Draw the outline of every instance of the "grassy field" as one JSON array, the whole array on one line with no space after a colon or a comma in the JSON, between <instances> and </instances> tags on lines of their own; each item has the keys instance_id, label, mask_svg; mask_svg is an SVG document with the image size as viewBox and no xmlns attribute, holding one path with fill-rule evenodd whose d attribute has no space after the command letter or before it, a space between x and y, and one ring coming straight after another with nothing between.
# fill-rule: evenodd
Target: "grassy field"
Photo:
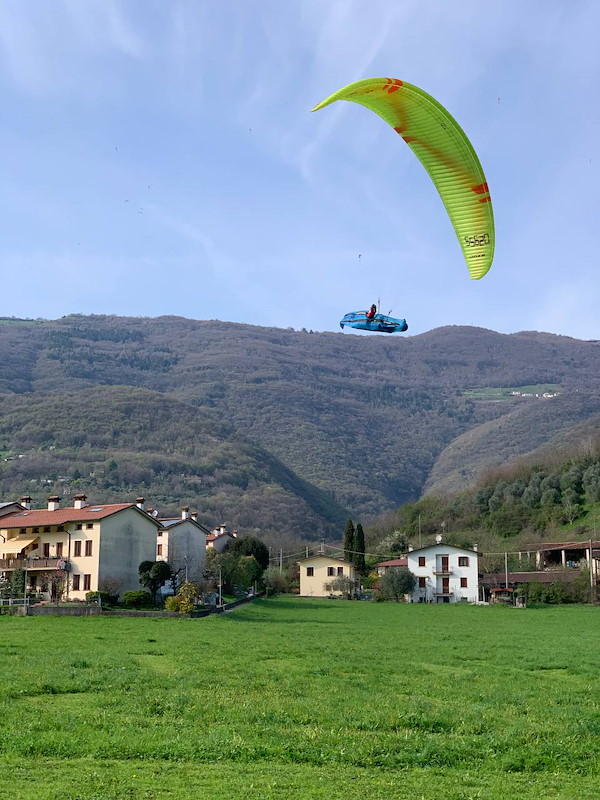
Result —
<instances>
[{"instance_id":1,"label":"grassy field","mask_svg":"<svg viewBox=\"0 0 600 800\"><path fill-rule=\"evenodd\" d=\"M202 619L34 618L0 617L0 655L4 676L0 690L0 798L8 800L95 800L214 799L423 800L599 798L600 788L600 609L585 607L530 609L372 604L287 598L256 601L229 614Z\"/></svg>"}]
</instances>

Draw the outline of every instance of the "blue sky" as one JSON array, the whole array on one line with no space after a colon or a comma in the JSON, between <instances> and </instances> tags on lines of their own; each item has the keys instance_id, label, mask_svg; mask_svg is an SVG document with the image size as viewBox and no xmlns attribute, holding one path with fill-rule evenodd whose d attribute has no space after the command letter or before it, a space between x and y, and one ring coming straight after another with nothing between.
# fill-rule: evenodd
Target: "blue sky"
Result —
<instances>
[{"instance_id":1,"label":"blue sky","mask_svg":"<svg viewBox=\"0 0 600 800\"><path fill-rule=\"evenodd\" d=\"M0 222L1 315L54 318L71 313L107 313L138 316L176 315L300 329L337 330L340 316L381 298L381 309L408 319L411 334L450 324L476 325L501 331L542 330L583 338L600 338L600 283L598 279L599 171L600 4L595 0L269 0L4 0L0 5L0 87L2 92ZM311 115L311 106L350 81L381 75L407 80L434 95L457 118L476 148L490 184L496 220L496 256L491 272L481 281L470 281L455 235L438 196L417 159L379 118L356 105L342 102Z\"/></svg>"}]
</instances>

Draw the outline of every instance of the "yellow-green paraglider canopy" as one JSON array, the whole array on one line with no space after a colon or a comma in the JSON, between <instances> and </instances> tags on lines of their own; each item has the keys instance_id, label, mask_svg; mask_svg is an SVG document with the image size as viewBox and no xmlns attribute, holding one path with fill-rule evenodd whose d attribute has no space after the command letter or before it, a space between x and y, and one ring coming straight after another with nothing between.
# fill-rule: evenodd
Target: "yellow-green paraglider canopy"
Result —
<instances>
[{"instance_id":1,"label":"yellow-green paraglider canopy","mask_svg":"<svg viewBox=\"0 0 600 800\"><path fill-rule=\"evenodd\" d=\"M420 160L438 190L459 240L472 279L481 279L492 266L495 242L493 211L488 186L482 167L473 147L462 129L446 109L427 93L415 86L397 79L385 78L371 78L352 83L331 95L311 110L316 111L338 100L345 100L359 103L379 115L400 135Z\"/></svg>"}]
</instances>

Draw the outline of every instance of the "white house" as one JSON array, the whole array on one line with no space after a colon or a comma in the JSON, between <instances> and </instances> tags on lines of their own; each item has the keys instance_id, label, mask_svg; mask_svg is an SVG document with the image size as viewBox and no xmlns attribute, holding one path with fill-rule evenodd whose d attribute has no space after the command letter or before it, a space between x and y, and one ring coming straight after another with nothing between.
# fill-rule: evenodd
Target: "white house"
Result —
<instances>
[{"instance_id":1,"label":"white house","mask_svg":"<svg viewBox=\"0 0 600 800\"><path fill-rule=\"evenodd\" d=\"M198 522L196 512L189 513L189 507L183 507L180 517L170 518L156 518L161 527L157 530L157 547L156 558L170 563L173 569L180 572L181 580L195 580L200 576L204 569L206 553L206 542L209 531Z\"/></svg>"},{"instance_id":2,"label":"white house","mask_svg":"<svg viewBox=\"0 0 600 800\"><path fill-rule=\"evenodd\" d=\"M417 585L412 596L412 602L427 602L450 603L465 602L476 603L479 595L478 570L478 551L458 547L441 542L428 546L411 550L407 553L408 569L417 577Z\"/></svg>"}]
</instances>

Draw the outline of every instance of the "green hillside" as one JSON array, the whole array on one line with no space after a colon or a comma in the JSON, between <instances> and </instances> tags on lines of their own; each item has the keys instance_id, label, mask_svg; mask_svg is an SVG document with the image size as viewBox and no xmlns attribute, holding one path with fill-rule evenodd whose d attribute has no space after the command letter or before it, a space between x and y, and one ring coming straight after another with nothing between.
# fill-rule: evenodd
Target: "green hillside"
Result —
<instances>
[{"instance_id":1,"label":"green hillside","mask_svg":"<svg viewBox=\"0 0 600 800\"><path fill-rule=\"evenodd\" d=\"M414 337L361 336L276 329L172 317L154 319L75 315L54 321L14 321L0 327L0 392L8 395L94 393L102 386L124 386L148 389L202 410L243 442L260 449L327 498L358 517L369 518L417 498L439 480L435 465L447 446L471 430L486 433L485 423L506 418L507 424L494 427L494 447L508 460L543 443L547 428L543 413L533 413L523 432L530 441L515 441L509 415L527 402L541 404L547 401L508 396L498 403L489 389L543 385L554 386L579 409L563 405L569 423L593 411L585 395L596 392L600 370L600 344L546 334L530 333L504 335L477 328L447 327ZM171 446L168 431L156 431L156 451L166 454ZM172 488L153 482L158 497L172 497ZM228 505L233 515L244 512L241 496ZM84 424L84 433L111 434L101 419L98 431ZM18 449L17 440L4 439L3 449ZM441 476L454 471L451 460L438 471ZM478 449L486 450L484 434ZM90 445L84 437L77 448ZM551 431L561 429L557 418ZM4 492L15 485L2 483Z\"/></svg>"},{"instance_id":2,"label":"green hillside","mask_svg":"<svg viewBox=\"0 0 600 800\"><path fill-rule=\"evenodd\" d=\"M98 387L91 391L78 391L67 394L2 395L0 422L0 497L18 498L25 492L43 506L48 495L56 493L66 499L84 490L94 501L133 500L141 493L160 510L177 512L181 503L198 510L199 520L209 527L224 521L244 532L284 530L297 536L334 537L348 514L322 491L304 481L266 451L244 441L213 412L197 408L149 390L126 387Z\"/></svg>"}]
</instances>

